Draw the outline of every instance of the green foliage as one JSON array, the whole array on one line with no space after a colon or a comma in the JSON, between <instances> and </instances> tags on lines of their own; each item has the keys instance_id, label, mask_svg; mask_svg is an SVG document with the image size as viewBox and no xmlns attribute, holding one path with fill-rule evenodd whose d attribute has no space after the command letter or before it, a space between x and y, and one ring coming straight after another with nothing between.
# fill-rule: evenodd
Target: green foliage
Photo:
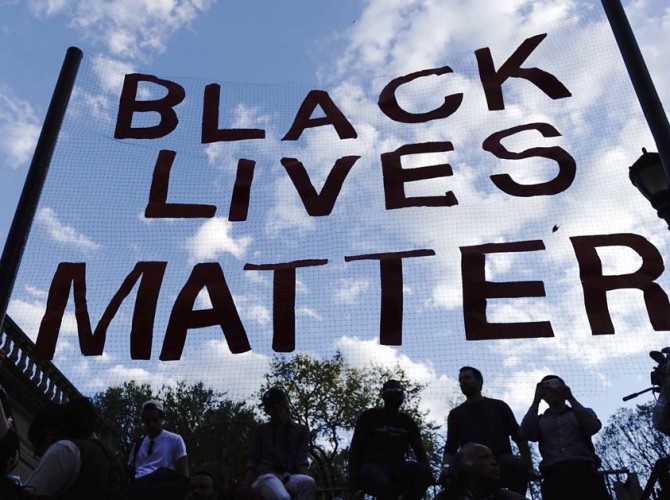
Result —
<instances>
[{"instance_id":1,"label":"green foliage","mask_svg":"<svg viewBox=\"0 0 670 500\"><path fill-rule=\"evenodd\" d=\"M626 467L639 474L643 485L650 473L656 460L670 455L670 438L654 429L651 420L654 403L653 401L630 408L619 408L615 414L611 416L606 427L601 431L595 444L598 453L602 460L604 468L617 469Z\"/></svg>"},{"instance_id":2,"label":"green foliage","mask_svg":"<svg viewBox=\"0 0 670 500\"><path fill-rule=\"evenodd\" d=\"M329 488L345 486L347 481L348 448L357 419L364 410L382 404L380 394L382 383L391 378L400 380L405 387L406 398L402 410L412 416L419 425L425 446L435 470L440 467L442 436L438 435L439 427L419 406L420 396L425 386L411 381L400 367L389 369L372 365L363 369L354 368L346 363L339 351L331 359L320 360L305 354L298 354L289 358L278 357L274 359L264 385L259 389L259 396L271 386L281 386L290 397L293 419L310 427L311 472L321 487ZM165 428L181 435L185 440L192 470L196 470L206 461L219 461L225 463L232 478L242 479L250 449L251 437L257 421L256 406L232 401L200 383L190 384L181 382L173 386L163 386L157 392L149 385L131 381L99 393L93 398L103 417L118 430L120 440L118 451L120 458L126 463L135 440L144 433L139 413L142 403L149 399L161 399L165 407Z\"/></svg>"},{"instance_id":3,"label":"green foliage","mask_svg":"<svg viewBox=\"0 0 670 500\"><path fill-rule=\"evenodd\" d=\"M147 384L139 384L134 381L129 381L120 386L112 387L95 395L93 401L103 417L112 428L116 429L119 435L119 444L117 448L117 452L121 460L126 460L130 453L134 440L142 434L142 424L139 418L139 410L143 402L154 397L151 387Z\"/></svg>"},{"instance_id":4,"label":"green foliage","mask_svg":"<svg viewBox=\"0 0 670 500\"><path fill-rule=\"evenodd\" d=\"M107 421L116 426L120 436L119 453L124 463L128 459L135 439L143 434L143 427L140 418L141 404L148 399L159 399L163 401L165 409L165 428L182 436L185 441L192 470L196 470L208 461L219 461L225 464L234 478L242 477L246 465L251 434L256 424L254 411L244 403L231 401L222 394L205 387L202 382L189 385L182 381L174 386L163 386L157 393L147 384L138 385L134 380L117 387L112 387L94 396L94 401L103 416Z\"/></svg>"},{"instance_id":5,"label":"green foliage","mask_svg":"<svg viewBox=\"0 0 670 500\"><path fill-rule=\"evenodd\" d=\"M420 393L425 387L411 381L400 367L388 369L375 365L361 369L352 367L345 362L342 354L338 352L330 359L317 359L305 354L297 354L290 358L276 357L273 361L265 383L261 389L259 395L272 386L279 386L288 394L294 421L307 425L310 430L310 456L312 460L310 472L322 487L331 488L347 485L347 453L352 433L359 415L368 408L381 405L380 390L386 380L393 378L401 381L405 387L406 399L402 409L413 417L419 425L426 449L435 467L440 463L438 425L419 409Z\"/></svg>"}]
</instances>

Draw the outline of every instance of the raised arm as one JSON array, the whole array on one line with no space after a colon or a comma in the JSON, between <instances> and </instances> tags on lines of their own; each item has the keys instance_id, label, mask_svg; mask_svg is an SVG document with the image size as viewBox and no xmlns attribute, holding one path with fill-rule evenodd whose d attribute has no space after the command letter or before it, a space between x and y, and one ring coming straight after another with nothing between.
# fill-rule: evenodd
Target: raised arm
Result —
<instances>
[{"instance_id":1,"label":"raised arm","mask_svg":"<svg viewBox=\"0 0 670 500\"><path fill-rule=\"evenodd\" d=\"M602 424L594 412L590 409L583 406L580 402L576 400L569 387L565 386L566 394L566 400L570 405L574 412L574 413L582 428L587 434L592 435L596 434L602 427Z\"/></svg>"},{"instance_id":2,"label":"raised arm","mask_svg":"<svg viewBox=\"0 0 670 500\"><path fill-rule=\"evenodd\" d=\"M537 442L539 439L539 432L538 428L539 418L538 411L539 413L539 407L542 397L542 389L540 383L537 383L535 392L534 399L529 409L523 419L519 428L519 437L524 440Z\"/></svg>"}]
</instances>

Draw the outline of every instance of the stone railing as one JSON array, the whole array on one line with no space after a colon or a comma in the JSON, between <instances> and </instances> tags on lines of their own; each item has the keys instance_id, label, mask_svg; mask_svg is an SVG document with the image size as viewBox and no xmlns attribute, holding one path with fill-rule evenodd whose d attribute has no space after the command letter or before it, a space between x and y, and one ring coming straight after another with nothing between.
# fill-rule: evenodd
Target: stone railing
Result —
<instances>
[{"instance_id":1,"label":"stone railing","mask_svg":"<svg viewBox=\"0 0 670 500\"><path fill-rule=\"evenodd\" d=\"M0 349L6 356L6 362L11 362L51 401L58 404L82 395L76 388L55 366L51 361L40 361L33 359L32 354L35 348L35 344L29 338L9 316L6 316L0 332Z\"/></svg>"}]
</instances>

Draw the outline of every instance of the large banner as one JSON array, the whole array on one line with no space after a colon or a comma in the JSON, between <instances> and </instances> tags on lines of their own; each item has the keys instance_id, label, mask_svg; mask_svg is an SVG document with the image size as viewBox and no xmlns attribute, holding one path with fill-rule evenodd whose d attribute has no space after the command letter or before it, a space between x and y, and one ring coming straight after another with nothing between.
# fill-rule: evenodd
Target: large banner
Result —
<instances>
[{"instance_id":1,"label":"large banner","mask_svg":"<svg viewBox=\"0 0 670 500\"><path fill-rule=\"evenodd\" d=\"M628 169L644 148L655 149L605 19L546 26L537 23L519 36L483 46L460 47L443 54L438 64L409 57L403 70L370 79L355 64L320 85L234 83L232 74L206 81L171 75L126 71L85 56L19 274L9 313L37 344L36 355L54 360L82 391L90 393L131 378L160 384L176 380L201 380L240 399L256 391L273 356L301 352L325 358L339 351L354 365L399 364L417 381L430 384L434 407L440 408L460 365L478 366L485 373L487 391L520 406L531 400L537 377L552 372L563 375L579 393L623 395L626 389L611 391L622 377L644 388L650 365L646 352L667 343L670 315L663 255L667 255L667 229L628 180Z\"/></svg>"}]
</instances>

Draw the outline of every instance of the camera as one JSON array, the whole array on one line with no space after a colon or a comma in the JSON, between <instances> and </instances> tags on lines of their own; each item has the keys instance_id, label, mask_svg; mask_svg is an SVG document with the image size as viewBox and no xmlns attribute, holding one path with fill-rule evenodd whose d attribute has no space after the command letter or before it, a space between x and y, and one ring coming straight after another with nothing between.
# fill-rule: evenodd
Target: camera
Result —
<instances>
[{"instance_id":1,"label":"camera","mask_svg":"<svg viewBox=\"0 0 670 500\"><path fill-rule=\"evenodd\" d=\"M552 389L559 389L565 386L564 385L563 383L560 379L556 378L553 378L548 380L541 382L540 386L543 388Z\"/></svg>"},{"instance_id":2,"label":"camera","mask_svg":"<svg viewBox=\"0 0 670 500\"><path fill-rule=\"evenodd\" d=\"M670 347L666 347L660 351L651 351L649 354L652 359L657 362L657 366L653 368L650 374L650 380L652 385L661 387L663 385L668 375L668 357L670 354Z\"/></svg>"},{"instance_id":3,"label":"camera","mask_svg":"<svg viewBox=\"0 0 670 500\"><path fill-rule=\"evenodd\" d=\"M669 396L670 386L668 378L670 375L670 347L666 347L659 351L652 351L648 354L658 365L651 370L650 377L652 386L644 390L624 397L622 401L627 401L647 392L652 391L659 394L652 412L652 424L655 429L670 437L670 400Z\"/></svg>"},{"instance_id":4,"label":"camera","mask_svg":"<svg viewBox=\"0 0 670 500\"><path fill-rule=\"evenodd\" d=\"M650 373L650 379L652 387L650 387L642 391L628 395L623 398L623 401L627 401L647 392L652 391L658 393L662 391L663 387L667 385L668 379L670 375L670 347L666 347L659 351L652 351L648 354L657 364Z\"/></svg>"}]
</instances>

